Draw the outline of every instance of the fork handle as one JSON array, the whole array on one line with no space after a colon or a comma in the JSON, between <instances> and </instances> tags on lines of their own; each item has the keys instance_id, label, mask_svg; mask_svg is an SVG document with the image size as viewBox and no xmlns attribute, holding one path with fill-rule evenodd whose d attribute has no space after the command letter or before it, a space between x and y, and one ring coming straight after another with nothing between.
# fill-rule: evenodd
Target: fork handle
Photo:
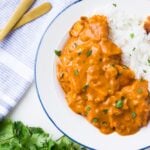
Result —
<instances>
[{"instance_id":1,"label":"fork handle","mask_svg":"<svg viewBox=\"0 0 150 150\"><path fill-rule=\"evenodd\" d=\"M13 29L14 30L32 21L38 18L47 13L51 10L52 6L49 2L46 2L37 7L31 10L24 15L21 19L15 26Z\"/></svg>"},{"instance_id":2,"label":"fork handle","mask_svg":"<svg viewBox=\"0 0 150 150\"><path fill-rule=\"evenodd\" d=\"M17 8L16 9L12 16L8 21L5 26L3 30L1 30L0 35L0 41L1 41L8 35L11 30L21 18L30 7L35 1L36 0L21 0L21 2Z\"/></svg>"}]
</instances>

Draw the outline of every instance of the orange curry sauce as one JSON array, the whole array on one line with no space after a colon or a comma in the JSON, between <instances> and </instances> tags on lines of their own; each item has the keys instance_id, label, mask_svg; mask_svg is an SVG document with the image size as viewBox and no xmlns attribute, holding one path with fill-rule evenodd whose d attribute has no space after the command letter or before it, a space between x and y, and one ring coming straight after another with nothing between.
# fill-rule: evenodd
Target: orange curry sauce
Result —
<instances>
[{"instance_id":1,"label":"orange curry sauce","mask_svg":"<svg viewBox=\"0 0 150 150\"><path fill-rule=\"evenodd\" d=\"M66 98L69 106L74 112L83 116L90 122L95 126L100 129L100 131L106 134L111 133L115 131L122 135L127 135L132 134L136 132L142 127L147 125L150 118L150 106L148 88L148 82L142 79L140 80L135 79L134 72L129 68L122 64L121 57L122 50L114 43L109 39L109 28L106 16L97 15L90 18L85 17L81 17L81 19L74 24L70 31L70 36L65 45L62 51L58 61L57 68L57 73L58 79L62 87L66 94Z\"/></svg>"}]
</instances>

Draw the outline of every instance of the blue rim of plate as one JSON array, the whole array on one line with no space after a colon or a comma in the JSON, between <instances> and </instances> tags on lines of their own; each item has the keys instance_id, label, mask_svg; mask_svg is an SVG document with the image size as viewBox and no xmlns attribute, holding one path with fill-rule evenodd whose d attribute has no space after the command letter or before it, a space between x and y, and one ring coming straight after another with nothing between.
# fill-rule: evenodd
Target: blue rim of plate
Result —
<instances>
[{"instance_id":1,"label":"blue rim of plate","mask_svg":"<svg viewBox=\"0 0 150 150\"><path fill-rule=\"evenodd\" d=\"M69 5L60 12L56 16L49 24L42 36L38 46L36 55L35 59L34 72L35 85L37 93L38 98L42 107L42 108L44 111L46 115L49 119L60 132L64 135L69 138L73 141L81 145L82 146L87 148L91 150L96 150L94 149L82 144L79 142L73 139L69 136L63 131L60 129L49 115L45 108L41 98L39 92L37 84L37 80L36 76L37 76L36 70L37 72L36 65L37 67L37 62L39 51L42 41L44 37L47 32L47 31L56 19L64 12L69 8L74 5L84 0L78 0ZM143 148L138 149L141 150L145 150L149 148L150 148L150 146L147 146Z\"/></svg>"}]
</instances>

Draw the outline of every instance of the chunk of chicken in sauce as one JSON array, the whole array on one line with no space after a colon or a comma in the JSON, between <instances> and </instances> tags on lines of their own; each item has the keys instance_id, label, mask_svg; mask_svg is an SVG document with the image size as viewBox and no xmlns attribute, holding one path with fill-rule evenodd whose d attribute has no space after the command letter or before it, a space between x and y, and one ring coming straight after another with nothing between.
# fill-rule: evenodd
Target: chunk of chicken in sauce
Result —
<instances>
[{"instance_id":1,"label":"chunk of chicken in sauce","mask_svg":"<svg viewBox=\"0 0 150 150\"><path fill-rule=\"evenodd\" d=\"M132 134L136 132L143 126L147 125L148 120L150 119L150 115L149 113L150 107L148 97L148 85L147 81L143 80L145 81L136 80L130 85L125 87L114 95L108 98L105 103L109 109L109 111L108 113L110 126L113 128L119 133L123 135L127 135Z\"/></svg>"},{"instance_id":2,"label":"chunk of chicken in sauce","mask_svg":"<svg viewBox=\"0 0 150 150\"><path fill-rule=\"evenodd\" d=\"M90 18L85 17L81 17L79 21L74 24L70 31L70 36L65 44L58 61L57 67L58 79L62 87L66 94L66 97L68 104L73 111L85 117L90 122L104 133L107 134L111 133L115 131L122 135L127 135L132 134L136 132L143 126L147 125L149 120L150 108L147 81L143 80L143 81L136 80L134 73L131 69L122 64L121 57L122 50L114 43L109 38L109 28L106 16L97 15ZM140 94L140 89L142 91ZM139 89L139 93L137 92Z\"/></svg>"}]
</instances>

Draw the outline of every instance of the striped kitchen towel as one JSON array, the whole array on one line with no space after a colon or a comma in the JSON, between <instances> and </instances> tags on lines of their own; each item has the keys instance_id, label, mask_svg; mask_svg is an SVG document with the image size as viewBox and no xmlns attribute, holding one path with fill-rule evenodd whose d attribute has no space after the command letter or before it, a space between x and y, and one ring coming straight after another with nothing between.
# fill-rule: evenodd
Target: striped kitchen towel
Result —
<instances>
[{"instance_id":1,"label":"striped kitchen towel","mask_svg":"<svg viewBox=\"0 0 150 150\"><path fill-rule=\"evenodd\" d=\"M3 42L0 42L0 119L1 119L7 115L21 99L24 94L30 86L33 81L33 74L35 59L35 57L37 50L38 45L40 41L41 37L48 25L60 11L61 11L66 7L72 3L76 1L74 0L37 0L33 7L37 6L44 2L48 1L52 3L53 7L53 9L49 13L38 19L24 26L10 34ZM21 0L1 0L0 3L0 30L4 26L6 22L13 12Z\"/></svg>"}]
</instances>

